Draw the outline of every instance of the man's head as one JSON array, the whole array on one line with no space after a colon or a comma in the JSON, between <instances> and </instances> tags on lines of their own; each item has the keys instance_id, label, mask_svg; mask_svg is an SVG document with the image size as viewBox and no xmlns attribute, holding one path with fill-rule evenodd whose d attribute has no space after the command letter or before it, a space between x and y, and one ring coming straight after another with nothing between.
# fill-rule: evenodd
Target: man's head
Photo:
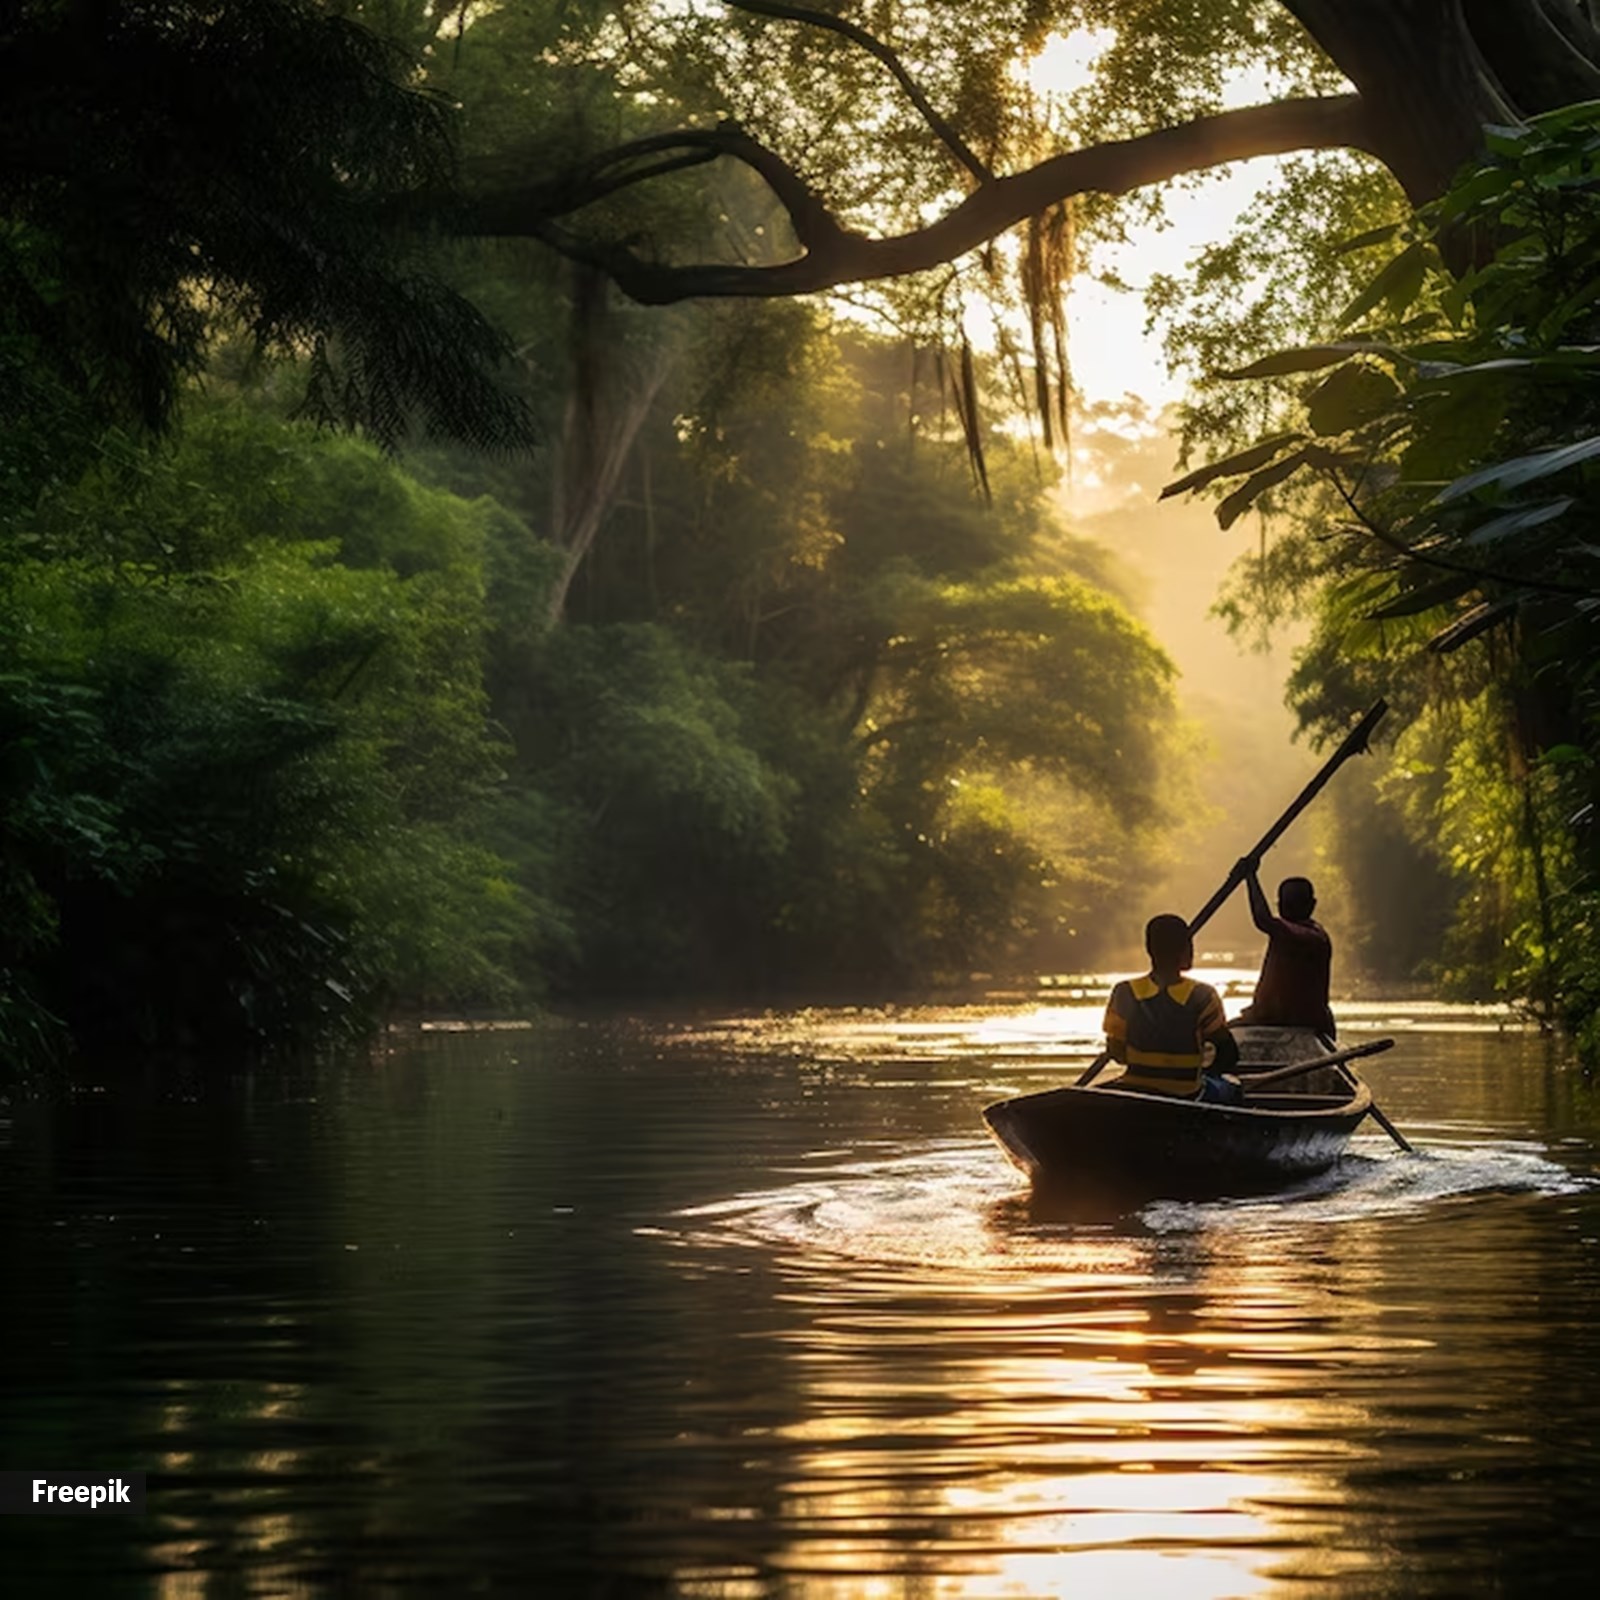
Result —
<instances>
[{"instance_id":1,"label":"man's head","mask_svg":"<svg viewBox=\"0 0 1600 1600\"><path fill-rule=\"evenodd\" d=\"M1303 877L1290 877L1282 881L1278 888L1278 909L1281 916L1288 921L1306 921L1310 919L1316 904L1316 899L1311 881Z\"/></svg>"},{"instance_id":2,"label":"man's head","mask_svg":"<svg viewBox=\"0 0 1600 1600\"><path fill-rule=\"evenodd\" d=\"M1145 943L1153 968L1182 971L1193 964L1193 946L1187 923L1183 917L1171 913L1154 916L1146 925Z\"/></svg>"}]
</instances>

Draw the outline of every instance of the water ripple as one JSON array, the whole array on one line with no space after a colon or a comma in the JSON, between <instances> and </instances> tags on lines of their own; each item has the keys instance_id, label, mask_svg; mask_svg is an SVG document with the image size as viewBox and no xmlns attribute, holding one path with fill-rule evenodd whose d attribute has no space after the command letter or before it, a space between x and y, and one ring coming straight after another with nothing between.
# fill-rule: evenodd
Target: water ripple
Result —
<instances>
[{"instance_id":1,"label":"water ripple","mask_svg":"<svg viewBox=\"0 0 1600 1600\"><path fill-rule=\"evenodd\" d=\"M1284 1232L1343 1222L1405 1217L1445 1203L1488 1194L1570 1195L1596 1186L1596 1178L1573 1172L1551 1158L1545 1146L1526 1141L1503 1141L1465 1146L1434 1145L1410 1157L1374 1140L1362 1141L1331 1170L1268 1196L1199 1202L1160 1200L1102 1215L1053 1211L1049 1202L1020 1191L988 1141L939 1139L908 1155L900 1143L894 1155L863 1146L822 1174L792 1168L788 1181L676 1212L677 1227L640 1229L684 1244L769 1246L880 1263L918 1262L995 1270L1036 1270L1052 1243L1071 1242L1077 1266L1089 1241L1225 1229Z\"/></svg>"}]
</instances>

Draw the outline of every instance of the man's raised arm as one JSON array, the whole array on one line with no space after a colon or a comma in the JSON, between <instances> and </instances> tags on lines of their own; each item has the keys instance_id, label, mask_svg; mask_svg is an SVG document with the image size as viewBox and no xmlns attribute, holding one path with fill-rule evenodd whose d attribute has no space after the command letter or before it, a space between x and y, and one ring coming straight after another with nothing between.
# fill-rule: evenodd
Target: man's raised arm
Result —
<instances>
[{"instance_id":1,"label":"man's raised arm","mask_svg":"<svg viewBox=\"0 0 1600 1600\"><path fill-rule=\"evenodd\" d=\"M1259 859L1254 856L1247 856L1240 859L1235 870L1242 875L1246 884L1253 921L1258 930L1269 935L1277 931L1281 920L1275 916L1263 891L1258 878Z\"/></svg>"}]
</instances>

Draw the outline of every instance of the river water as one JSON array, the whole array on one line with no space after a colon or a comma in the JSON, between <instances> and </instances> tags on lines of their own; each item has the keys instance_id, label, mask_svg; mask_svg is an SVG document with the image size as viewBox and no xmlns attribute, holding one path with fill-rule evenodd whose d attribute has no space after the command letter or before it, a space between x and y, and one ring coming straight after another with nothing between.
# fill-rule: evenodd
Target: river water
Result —
<instances>
[{"instance_id":1,"label":"river water","mask_svg":"<svg viewBox=\"0 0 1600 1600\"><path fill-rule=\"evenodd\" d=\"M368 1056L269 1072L124 1072L10 1097L0 1138L5 1357L0 1380L0 1469L147 1470L150 1508L142 1518L0 1518L0 1578L8 1593L185 1596L417 1593L746 1597L1556 1595L1582 1588L1600 1551L1600 1097L1548 1042L1487 1011L1376 1004L1343 1007L1344 1039L1398 1038L1366 1075L1418 1156L1365 1129L1334 1174L1271 1200L1157 1204L1084 1223L1036 1207L977 1120L989 1100L1062 1082L1095 1050L1099 994L1065 988L993 1006L663 1019L552 1019L528 1028L396 1035Z\"/></svg>"}]
</instances>

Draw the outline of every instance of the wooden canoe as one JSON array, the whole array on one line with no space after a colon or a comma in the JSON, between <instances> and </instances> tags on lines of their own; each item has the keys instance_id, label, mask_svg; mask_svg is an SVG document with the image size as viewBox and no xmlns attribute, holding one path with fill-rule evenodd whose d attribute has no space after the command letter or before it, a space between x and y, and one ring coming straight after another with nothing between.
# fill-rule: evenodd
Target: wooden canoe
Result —
<instances>
[{"instance_id":1,"label":"wooden canoe","mask_svg":"<svg viewBox=\"0 0 1600 1600\"><path fill-rule=\"evenodd\" d=\"M984 1110L983 1119L1009 1159L1038 1187L1180 1198L1264 1192L1329 1168L1340 1158L1353 1131L1372 1109L1371 1093L1353 1070L1345 1066L1314 1069L1302 1078L1261 1090L1239 1108L1120 1090L1114 1077L1083 1087L1064 1087L995 1103ZM1237 1072L1248 1093L1250 1076L1329 1053L1335 1045L1312 1029L1236 1027L1241 1057Z\"/></svg>"}]
</instances>

